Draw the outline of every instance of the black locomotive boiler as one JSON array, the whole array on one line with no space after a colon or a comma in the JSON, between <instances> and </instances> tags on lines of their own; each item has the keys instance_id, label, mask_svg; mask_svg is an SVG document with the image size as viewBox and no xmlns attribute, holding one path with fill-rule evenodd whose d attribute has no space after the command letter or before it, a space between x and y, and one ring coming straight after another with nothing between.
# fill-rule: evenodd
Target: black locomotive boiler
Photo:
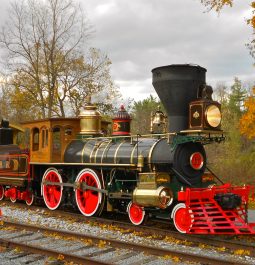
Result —
<instances>
[{"instance_id":1,"label":"black locomotive boiler","mask_svg":"<svg viewBox=\"0 0 255 265\"><path fill-rule=\"evenodd\" d=\"M78 118L55 118L23 123L23 127L30 129L30 147L29 154L25 154L20 151L13 154L13 146L9 140L1 142L1 161L2 169L0 173L0 198L9 197L14 202L18 199L23 200L32 205L34 197L42 197L47 207L53 210L66 203L76 206L84 216L96 216L104 212L127 212L131 222L136 225L142 224L146 216L150 217L164 215L173 221L177 230L183 233L232 233L236 234L247 233L255 233L254 224L247 224L247 204L251 186L234 187L229 184L217 186L214 180L214 176L208 167L204 145L218 143L225 139L221 126L221 111L220 104L212 99L212 88L206 84L206 69L196 65L170 65L153 69L153 85L167 112L168 128L166 128L166 117L161 110L156 110L151 117L151 132L147 135L131 135L130 130L131 118L123 106L113 118L111 136L106 135L107 123L93 104L87 104ZM8 134L6 126L0 129L0 136ZM155 127L163 129L162 133L156 133Z\"/></svg>"}]
</instances>

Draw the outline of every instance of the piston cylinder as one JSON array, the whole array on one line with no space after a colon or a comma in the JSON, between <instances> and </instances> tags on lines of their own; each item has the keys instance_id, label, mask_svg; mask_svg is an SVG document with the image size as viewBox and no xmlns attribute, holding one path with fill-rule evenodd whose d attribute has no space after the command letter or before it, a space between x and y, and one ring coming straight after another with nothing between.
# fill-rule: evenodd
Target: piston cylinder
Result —
<instances>
[{"instance_id":1,"label":"piston cylinder","mask_svg":"<svg viewBox=\"0 0 255 265\"><path fill-rule=\"evenodd\" d=\"M164 209L170 205L171 205L173 198L171 190L166 187L161 186L155 189L146 189L136 188L133 193L133 203L145 207L157 207L163 209Z\"/></svg>"}]
</instances>

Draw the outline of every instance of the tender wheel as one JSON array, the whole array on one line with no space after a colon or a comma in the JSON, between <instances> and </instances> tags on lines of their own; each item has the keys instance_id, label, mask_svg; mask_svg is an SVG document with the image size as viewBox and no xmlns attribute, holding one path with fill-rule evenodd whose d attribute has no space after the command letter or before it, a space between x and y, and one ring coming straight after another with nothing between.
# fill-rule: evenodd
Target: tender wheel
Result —
<instances>
[{"instance_id":1,"label":"tender wheel","mask_svg":"<svg viewBox=\"0 0 255 265\"><path fill-rule=\"evenodd\" d=\"M4 188L1 184L0 187L0 201L4 199Z\"/></svg>"},{"instance_id":2,"label":"tender wheel","mask_svg":"<svg viewBox=\"0 0 255 265\"><path fill-rule=\"evenodd\" d=\"M13 203L15 203L17 199L16 196L17 195L14 195L10 197L10 201Z\"/></svg>"},{"instance_id":3,"label":"tender wheel","mask_svg":"<svg viewBox=\"0 0 255 265\"><path fill-rule=\"evenodd\" d=\"M97 215L99 210L100 210L100 206L102 199L102 193L101 193L97 191L86 189L88 190L82 190L81 187L80 187L75 190L75 195L76 203L80 211L83 215L88 216ZM100 180L96 172L90 169L83 169L78 175L76 179L76 182L84 183L89 186L91 186L95 188L102 189L102 185Z\"/></svg>"},{"instance_id":4,"label":"tender wheel","mask_svg":"<svg viewBox=\"0 0 255 265\"><path fill-rule=\"evenodd\" d=\"M63 187L58 185L48 185L44 184L44 181L62 183L62 178L60 174L58 173L57 169L53 168L49 168L44 174L44 175L42 179L42 194L44 201L46 205L50 210L54 210L58 208L61 202L62 196Z\"/></svg>"},{"instance_id":5,"label":"tender wheel","mask_svg":"<svg viewBox=\"0 0 255 265\"><path fill-rule=\"evenodd\" d=\"M145 212L143 208L131 202L128 205L127 210L129 218L133 225L138 225L142 224L145 218Z\"/></svg>"},{"instance_id":6,"label":"tender wheel","mask_svg":"<svg viewBox=\"0 0 255 265\"><path fill-rule=\"evenodd\" d=\"M17 199L17 189L14 187L10 189L11 191L10 201L13 203L15 203Z\"/></svg>"},{"instance_id":7,"label":"tender wheel","mask_svg":"<svg viewBox=\"0 0 255 265\"><path fill-rule=\"evenodd\" d=\"M26 204L29 206L33 204L34 200L34 196L33 193L29 192L29 196L26 200Z\"/></svg>"},{"instance_id":8,"label":"tender wheel","mask_svg":"<svg viewBox=\"0 0 255 265\"><path fill-rule=\"evenodd\" d=\"M193 215L190 211L191 211L190 209L187 213L186 205L183 203L179 203L174 207L171 215L173 219L175 227L180 233L187 233L187 231L191 228L193 221L192 217Z\"/></svg>"}]
</instances>

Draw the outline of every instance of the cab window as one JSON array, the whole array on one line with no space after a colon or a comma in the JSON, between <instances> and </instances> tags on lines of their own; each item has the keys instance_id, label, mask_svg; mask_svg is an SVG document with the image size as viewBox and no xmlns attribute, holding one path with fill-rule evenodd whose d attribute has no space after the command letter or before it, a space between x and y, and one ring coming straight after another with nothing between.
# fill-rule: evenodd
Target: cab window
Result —
<instances>
[{"instance_id":1,"label":"cab window","mask_svg":"<svg viewBox=\"0 0 255 265\"><path fill-rule=\"evenodd\" d=\"M33 131L33 139L32 137L33 141L33 145L32 147L33 151L38 151L39 149L39 130L38 128L34 128Z\"/></svg>"}]
</instances>

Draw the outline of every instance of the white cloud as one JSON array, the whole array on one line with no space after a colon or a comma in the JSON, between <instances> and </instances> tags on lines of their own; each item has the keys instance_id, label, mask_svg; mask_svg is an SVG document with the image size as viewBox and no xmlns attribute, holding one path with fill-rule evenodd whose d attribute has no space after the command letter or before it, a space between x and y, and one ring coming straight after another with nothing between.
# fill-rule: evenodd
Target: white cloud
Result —
<instances>
[{"instance_id":1,"label":"white cloud","mask_svg":"<svg viewBox=\"0 0 255 265\"><path fill-rule=\"evenodd\" d=\"M255 73L252 59L245 45L252 38L252 31L244 20L251 16L250 0L234 1L233 8L225 8L219 15L214 12L205 12L206 8L201 5L200 0L159 0L139 0L135 1L121 0L87 0L81 2L88 16L96 31L94 38L90 40L90 44L106 53L112 61L112 75L125 97L133 97L137 99L145 98L154 92L151 82L151 69L162 65L188 63L199 64L207 69L207 82L215 85L218 81L230 83L236 75L244 81L249 80L255 80ZM0 0L2 9L7 6L8 0Z\"/></svg>"}]
</instances>

